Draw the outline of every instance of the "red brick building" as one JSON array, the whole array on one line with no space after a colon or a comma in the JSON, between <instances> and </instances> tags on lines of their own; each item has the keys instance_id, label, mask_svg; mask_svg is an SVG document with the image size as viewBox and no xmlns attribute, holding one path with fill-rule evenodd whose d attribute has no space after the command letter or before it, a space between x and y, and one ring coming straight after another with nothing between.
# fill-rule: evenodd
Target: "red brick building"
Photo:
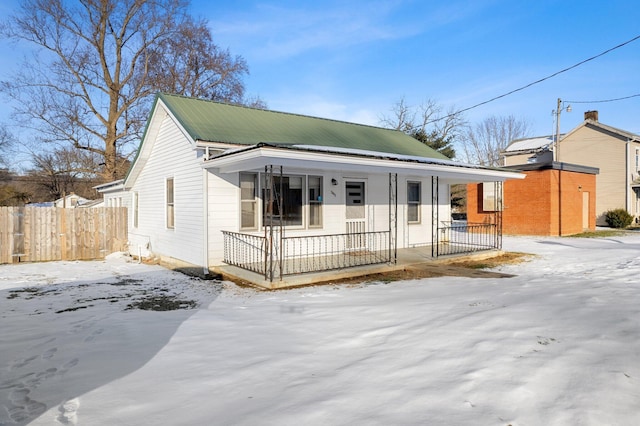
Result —
<instances>
[{"instance_id":1,"label":"red brick building","mask_svg":"<svg viewBox=\"0 0 640 426\"><path fill-rule=\"evenodd\" d=\"M493 202L496 187L493 183L467 184L467 219L469 223L492 223L501 214L504 235L531 235L552 236L577 234L586 230L595 230L596 220L596 182L597 168L557 162L518 165L507 168L521 171L527 175L524 180L510 180L505 182L502 191L502 200L497 203Z\"/></svg>"}]
</instances>

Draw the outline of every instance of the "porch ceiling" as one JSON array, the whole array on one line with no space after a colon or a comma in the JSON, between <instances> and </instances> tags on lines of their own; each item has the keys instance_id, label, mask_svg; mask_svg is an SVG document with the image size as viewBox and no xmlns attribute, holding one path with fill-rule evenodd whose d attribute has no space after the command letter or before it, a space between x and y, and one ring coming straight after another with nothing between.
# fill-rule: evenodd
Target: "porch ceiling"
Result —
<instances>
[{"instance_id":1,"label":"porch ceiling","mask_svg":"<svg viewBox=\"0 0 640 426\"><path fill-rule=\"evenodd\" d=\"M503 169L494 169L443 160L436 160L428 158L400 156L392 154L350 150L313 149L308 147L286 148L269 145L259 145L228 152L203 162L203 168L216 169L222 174L246 171L262 171L266 165L282 166L283 168L343 172L384 173L382 174L395 173L404 175L430 177L437 176L453 183L485 182L504 181L508 179L522 179L526 176L521 173Z\"/></svg>"}]
</instances>

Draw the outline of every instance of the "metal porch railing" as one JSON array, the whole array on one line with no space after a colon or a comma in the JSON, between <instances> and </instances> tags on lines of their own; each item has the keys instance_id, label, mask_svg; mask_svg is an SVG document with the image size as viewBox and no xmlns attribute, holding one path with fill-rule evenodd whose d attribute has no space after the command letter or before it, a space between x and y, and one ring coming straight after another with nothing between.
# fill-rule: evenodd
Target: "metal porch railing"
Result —
<instances>
[{"instance_id":1,"label":"metal porch railing","mask_svg":"<svg viewBox=\"0 0 640 426\"><path fill-rule=\"evenodd\" d=\"M448 255L461 254L493 249L501 249L502 238L499 226L494 223L478 223L456 222L441 222L437 230L437 238L432 247L432 253L433 257Z\"/></svg>"},{"instance_id":2,"label":"metal porch railing","mask_svg":"<svg viewBox=\"0 0 640 426\"><path fill-rule=\"evenodd\" d=\"M392 262L396 252L390 246L390 231L351 233L307 236L279 237L280 233L274 233L274 241L270 242L266 237L223 231L224 237L224 262L245 269L264 275L267 280L295 274L327 271L359 266Z\"/></svg>"}]
</instances>

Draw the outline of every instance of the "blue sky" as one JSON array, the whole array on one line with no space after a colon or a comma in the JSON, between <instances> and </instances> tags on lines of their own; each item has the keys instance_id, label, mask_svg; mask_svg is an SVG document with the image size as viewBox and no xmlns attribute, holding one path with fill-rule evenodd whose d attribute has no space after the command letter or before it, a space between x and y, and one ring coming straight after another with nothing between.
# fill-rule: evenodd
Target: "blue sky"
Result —
<instances>
[{"instance_id":1,"label":"blue sky","mask_svg":"<svg viewBox=\"0 0 640 426\"><path fill-rule=\"evenodd\" d=\"M194 0L191 7L192 14L208 19L216 44L246 58L251 73L245 80L249 95L259 95L271 109L375 125L379 125L381 117L390 115L392 106L403 97L408 105L417 105L431 98L444 108L462 109L501 95L568 67L640 35L640 7L635 0L598 2L585 0L581 1L454 0L446 1L393 0L353 1L220 1ZM551 134L554 128L552 113L558 98L574 101L606 100L640 94L640 39L592 61L524 90L467 112L465 116L472 125L491 115L504 116L512 114L529 122L532 135ZM640 134L640 96L618 102L573 104L571 113L562 113L562 131L568 131L582 121L584 110L598 109L601 122ZM3 41L0 47L0 79L6 79L22 57ZM0 11L2 16L15 8L18 0L2 0ZM10 104L0 106L0 122L9 123Z\"/></svg>"},{"instance_id":2,"label":"blue sky","mask_svg":"<svg viewBox=\"0 0 640 426\"><path fill-rule=\"evenodd\" d=\"M246 81L248 91L263 98L273 109L378 125L381 116L389 115L392 105L403 97L409 105L417 105L431 98L445 108L465 108L518 88L607 50L640 34L640 5L635 1L509 1L489 0L419 1L408 0L350 1L295 1L283 2L261 1L213 2L203 0L192 3L193 12L210 20L216 42L245 57L252 73ZM602 100L640 94L640 44L640 40L535 86L468 112L465 117L473 124L491 115L514 115L530 122L533 135L550 134L553 130L552 112L558 98L579 101ZM599 109L601 122L640 134L640 96L624 101L593 104L574 104L572 113L563 113L561 123L564 132L583 121L583 111Z\"/></svg>"}]
</instances>

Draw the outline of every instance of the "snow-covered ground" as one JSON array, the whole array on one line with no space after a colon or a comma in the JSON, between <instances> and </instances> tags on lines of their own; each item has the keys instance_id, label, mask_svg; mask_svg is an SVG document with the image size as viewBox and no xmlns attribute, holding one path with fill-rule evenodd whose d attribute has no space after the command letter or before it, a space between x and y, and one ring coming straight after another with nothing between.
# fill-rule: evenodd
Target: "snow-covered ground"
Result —
<instances>
[{"instance_id":1,"label":"snow-covered ground","mask_svg":"<svg viewBox=\"0 0 640 426\"><path fill-rule=\"evenodd\" d=\"M576 425L640 425L640 234L621 237L592 239L562 238L505 238L504 249L538 254L526 263L500 267L501 271L518 275L514 278L478 279L451 277L355 285L332 285L271 292L241 289L230 283L198 281L156 266L137 264L117 255L100 262L62 262L0 266L0 425L26 424L127 425ZM194 300L196 308L164 311L145 310L146 303L189 308Z\"/></svg>"}]
</instances>

